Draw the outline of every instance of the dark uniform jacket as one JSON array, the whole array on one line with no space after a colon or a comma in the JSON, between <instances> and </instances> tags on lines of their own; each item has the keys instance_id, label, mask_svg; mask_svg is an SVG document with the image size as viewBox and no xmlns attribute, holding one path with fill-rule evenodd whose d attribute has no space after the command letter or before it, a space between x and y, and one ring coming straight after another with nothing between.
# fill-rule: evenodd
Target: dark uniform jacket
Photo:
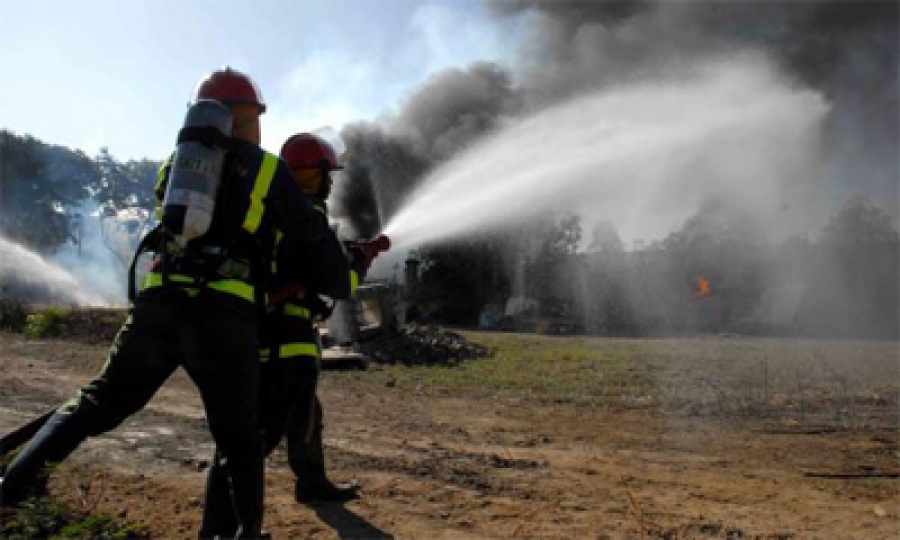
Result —
<instances>
[{"instance_id":1,"label":"dark uniform jacket","mask_svg":"<svg viewBox=\"0 0 900 540\"><path fill-rule=\"evenodd\" d=\"M222 247L224 255L211 263L176 259L167 269L156 263L143 283L142 290L171 285L192 289L202 286L253 303L258 303L262 287L269 288L268 263L275 248L276 233L299 245L320 245L328 230L327 222L295 184L286 165L276 156L251 143L239 141L236 149L229 152L225 167L225 176L217 196L213 220L208 234L187 244L190 248L193 243L199 252ZM155 192L158 203L157 218L161 217L161 206L167 185L172 158L160 168ZM321 259L310 257L305 263L310 272L321 274L324 270ZM199 284L197 278L199 273L205 274Z\"/></svg>"},{"instance_id":2,"label":"dark uniform jacket","mask_svg":"<svg viewBox=\"0 0 900 540\"><path fill-rule=\"evenodd\" d=\"M324 204L319 203L316 208L327 231L319 242L299 242L278 233L276 243L276 254L274 258L272 282L275 290L289 289L296 284L302 284L305 294L302 299L294 296L288 298L282 303L271 308L267 320L264 342L263 359L288 358L303 356L318 359L319 355L317 333L314 322L316 318L327 315L326 301L349 298L355 291L359 274L353 267L334 231L328 226Z\"/></svg>"}]
</instances>

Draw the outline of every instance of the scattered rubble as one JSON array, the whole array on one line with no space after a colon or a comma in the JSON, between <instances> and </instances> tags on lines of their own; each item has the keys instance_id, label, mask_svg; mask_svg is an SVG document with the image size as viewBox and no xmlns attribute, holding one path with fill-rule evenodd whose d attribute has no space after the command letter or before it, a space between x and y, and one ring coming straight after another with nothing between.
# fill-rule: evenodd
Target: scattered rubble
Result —
<instances>
[{"instance_id":1,"label":"scattered rubble","mask_svg":"<svg viewBox=\"0 0 900 540\"><path fill-rule=\"evenodd\" d=\"M493 356L494 350L469 341L459 333L428 325L409 325L394 332L380 332L357 343L354 347L356 351L369 357L373 362L385 364L426 365L453 365L467 359Z\"/></svg>"},{"instance_id":2,"label":"scattered rubble","mask_svg":"<svg viewBox=\"0 0 900 540\"><path fill-rule=\"evenodd\" d=\"M425 365L453 365L467 359L489 357L494 354L491 349L468 341L463 335L437 326L410 324L403 328L392 330L380 328L373 332L362 332L359 340L350 350L343 351L334 358L327 358L327 349L325 359L339 362L343 359L350 363L346 366L334 364L331 369L365 369L369 361L384 364ZM111 343L124 321L127 314L126 308L88 308L72 307L61 309L61 323L55 337L91 343ZM24 307L24 313L18 317L24 319L24 314L40 313L40 308ZM326 335L326 347L330 346Z\"/></svg>"}]
</instances>

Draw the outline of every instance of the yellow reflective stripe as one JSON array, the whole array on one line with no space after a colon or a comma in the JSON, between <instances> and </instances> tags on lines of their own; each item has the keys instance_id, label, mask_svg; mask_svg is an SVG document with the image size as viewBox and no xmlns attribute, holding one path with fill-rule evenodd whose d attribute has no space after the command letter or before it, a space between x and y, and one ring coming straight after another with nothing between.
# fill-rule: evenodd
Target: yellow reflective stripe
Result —
<instances>
[{"instance_id":1,"label":"yellow reflective stripe","mask_svg":"<svg viewBox=\"0 0 900 540\"><path fill-rule=\"evenodd\" d=\"M238 280L219 280L207 283L206 286L211 289L235 295L252 303L256 301L254 295L255 290L253 286L245 282Z\"/></svg>"},{"instance_id":2,"label":"yellow reflective stripe","mask_svg":"<svg viewBox=\"0 0 900 540\"><path fill-rule=\"evenodd\" d=\"M350 295L352 296L355 292L358 286L359 280L359 275L355 270L351 269L350 272Z\"/></svg>"},{"instance_id":3,"label":"yellow reflective stripe","mask_svg":"<svg viewBox=\"0 0 900 540\"><path fill-rule=\"evenodd\" d=\"M310 343L283 344L279 349L279 359L292 358L301 358L299 357L311 358L318 361L320 357L317 345ZM259 359L262 364L270 361L271 352L269 347L264 347L259 350Z\"/></svg>"},{"instance_id":4,"label":"yellow reflective stripe","mask_svg":"<svg viewBox=\"0 0 900 540\"><path fill-rule=\"evenodd\" d=\"M157 180L154 187L154 192L157 202L161 203L165 194L165 186L167 174L166 173L169 165L169 161L167 161L158 169L157 176Z\"/></svg>"},{"instance_id":5,"label":"yellow reflective stripe","mask_svg":"<svg viewBox=\"0 0 900 540\"><path fill-rule=\"evenodd\" d=\"M319 351L318 346L314 343L288 343L280 346L279 351L280 358L286 358L300 356L308 356L319 357Z\"/></svg>"},{"instance_id":6,"label":"yellow reflective stripe","mask_svg":"<svg viewBox=\"0 0 900 540\"><path fill-rule=\"evenodd\" d=\"M310 313L309 309L289 303L284 303L284 314L290 316L298 317L306 319L310 319Z\"/></svg>"},{"instance_id":7,"label":"yellow reflective stripe","mask_svg":"<svg viewBox=\"0 0 900 540\"><path fill-rule=\"evenodd\" d=\"M141 290L148 288L163 286L163 277L161 272L151 272L147 274L142 283ZM194 283L194 278L185 275L177 274L170 274L168 279L172 282L179 283Z\"/></svg>"},{"instance_id":8,"label":"yellow reflective stripe","mask_svg":"<svg viewBox=\"0 0 900 540\"><path fill-rule=\"evenodd\" d=\"M206 287L222 292L234 295L251 302L255 302L254 292L254 287L248 283L238 280L218 280L207 283ZM141 290L163 285L163 277L161 272L149 272L142 283ZM170 282L175 283L194 284L195 280L192 277L180 274L170 274L168 277ZM188 291L193 293L197 292L195 287L187 287Z\"/></svg>"},{"instance_id":9,"label":"yellow reflective stripe","mask_svg":"<svg viewBox=\"0 0 900 540\"><path fill-rule=\"evenodd\" d=\"M162 220L164 198L167 185L167 173L171 166L172 155L159 167L157 174L157 180L154 187L154 192L156 203L154 211L154 215L157 220Z\"/></svg>"},{"instance_id":10,"label":"yellow reflective stripe","mask_svg":"<svg viewBox=\"0 0 900 540\"><path fill-rule=\"evenodd\" d=\"M251 233L255 233L260 225L264 211L264 206L263 201L266 197L270 188L278 162L278 158L270 153L265 153L263 160L258 173L255 179L253 188L250 198L250 205L247 211L243 224L243 228Z\"/></svg>"}]
</instances>

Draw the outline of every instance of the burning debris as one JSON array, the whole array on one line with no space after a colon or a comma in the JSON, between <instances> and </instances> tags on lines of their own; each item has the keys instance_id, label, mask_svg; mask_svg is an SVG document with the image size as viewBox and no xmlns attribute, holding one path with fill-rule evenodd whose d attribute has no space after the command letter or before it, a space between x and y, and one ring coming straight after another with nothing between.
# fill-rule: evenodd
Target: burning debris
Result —
<instances>
[{"instance_id":1,"label":"burning debris","mask_svg":"<svg viewBox=\"0 0 900 540\"><path fill-rule=\"evenodd\" d=\"M424 365L454 365L464 360L493 356L494 350L469 341L459 333L432 326L411 324L394 332L377 332L368 339L355 343L351 355L357 358L357 367L364 367L367 363L362 359L367 357L370 361L383 364ZM326 350L326 366L329 364Z\"/></svg>"},{"instance_id":2,"label":"burning debris","mask_svg":"<svg viewBox=\"0 0 900 540\"><path fill-rule=\"evenodd\" d=\"M363 369L371 362L386 364L423 365L454 365L464 360L492 356L494 351L488 348L469 341L459 333L432 326L412 324L400 329L377 328L364 332L360 341L345 349L336 346L325 335L324 366L328 370ZM111 308L73 308L58 309L58 321L52 333L34 337L55 337L75 340L87 343L106 343L111 341L121 326L127 314L125 309ZM26 318L45 317L48 310L35 308L12 302L1 302L0 307L0 326L21 331L26 324Z\"/></svg>"},{"instance_id":3,"label":"burning debris","mask_svg":"<svg viewBox=\"0 0 900 540\"><path fill-rule=\"evenodd\" d=\"M711 293L711 288L710 281L702 276L698 276L696 279L696 286L697 284L696 295L697 297L702 298L708 297Z\"/></svg>"}]
</instances>

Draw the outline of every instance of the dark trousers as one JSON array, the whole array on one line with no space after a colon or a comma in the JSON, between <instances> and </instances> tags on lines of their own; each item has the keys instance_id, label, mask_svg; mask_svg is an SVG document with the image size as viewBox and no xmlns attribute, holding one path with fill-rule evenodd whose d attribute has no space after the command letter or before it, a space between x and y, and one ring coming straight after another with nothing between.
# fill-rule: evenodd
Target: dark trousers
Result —
<instances>
[{"instance_id":1,"label":"dark trousers","mask_svg":"<svg viewBox=\"0 0 900 540\"><path fill-rule=\"evenodd\" d=\"M317 381L312 381L311 388L301 395L292 415L287 424L285 431L289 464L295 476L298 485L307 484L325 483L327 479L325 464L323 437L323 413L321 402L316 394Z\"/></svg>"},{"instance_id":2,"label":"dark trousers","mask_svg":"<svg viewBox=\"0 0 900 540\"><path fill-rule=\"evenodd\" d=\"M325 474L321 432L322 422L321 408L315 394L319 374L318 357L297 357L270 361L261 365L259 414L263 441L264 456L270 455L287 433L290 464L299 482L315 474L318 468L314 463L321 463L321 475ZM227 477L218 448L208 473L206 491L206 505L200 533L201 538L227 537L233 535L238 525L236 518L229 506Z\"/></svg>"},{"instance_id":3,"label":"dark trousers","mask_svg":"<svg viewBox=\"0 0 900 540\"><path fill-rule=\"evenodd\" d=\"M240 524L239 535L250 537L259 536L263 507L263 456L257 418L259 372L257 315L251 306L237 304L213 291L203 291L192 298L180 290L167 288L145 295L137 300L115 341L100 375L81 389L76 397L59 409L10 466L3 481L0 502L16 503L35 485L48 464L64 460L86 437L98 435L116 427L130 415L142 409L177 367L182 366L200 391L212 436L223 457L233 506Z\"/></svg>"}]
</instances>

